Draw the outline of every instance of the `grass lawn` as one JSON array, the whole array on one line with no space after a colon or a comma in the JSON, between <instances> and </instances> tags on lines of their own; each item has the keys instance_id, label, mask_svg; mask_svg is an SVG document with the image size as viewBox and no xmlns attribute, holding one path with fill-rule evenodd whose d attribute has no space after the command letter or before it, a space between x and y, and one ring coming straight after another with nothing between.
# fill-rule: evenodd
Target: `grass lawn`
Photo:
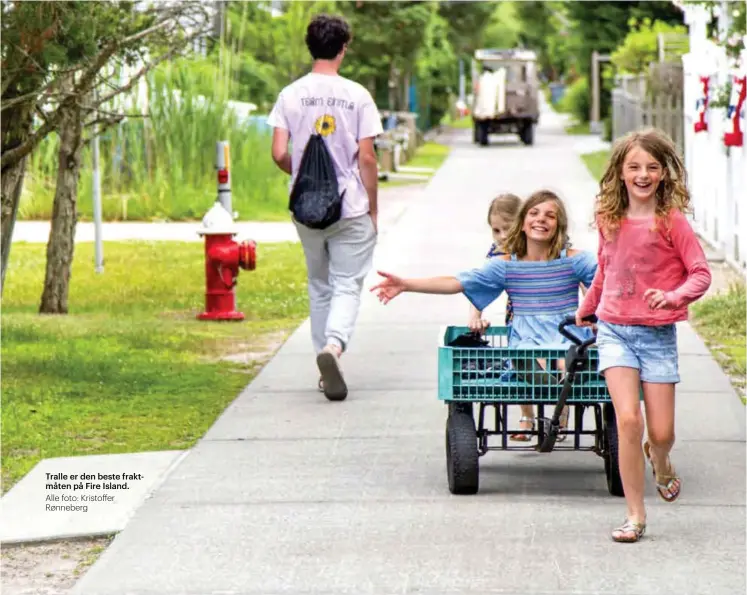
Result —
<instances>
[{"instance_id":1,"label":"grass lawn","mask_svg":"<svg viewBox=\"0 0 747 595\"><path fill-rule=\"evenodd\" d=\"M595 152L583 154L581 157L587 168L595 180L600 180L606 168L611 153L607 150L603 150Z\"/></svg>"},{"instance_id":2,"label":"grass lawn","mask_svg":"<svg viewBox=\"0 0 747 595\"><path fill-rule=\"evenodd\" d=\"M565 128L566 133L573 135L591 135L590 126L588 122L583 123L575 122Z\"/></svg>"},{"instance_id":3,"label":"grass lawn","mask_svg":"<svg viewBox=\"0 0 747 595\"><path fill-rule=\"evenodd\" d=\"M730 376L743 401L747 403L745 392L745 377L747 373L747 306L745 288L743 284L733 285L728 292L727 291L695 303L692 307L692 323L697 331L706 342L719 363Z\"/></svg>"},{"instance_id":4,"label":"grass lawn","mask_svg":"<svg viewBox=\"0 0 747 595\"><path fill-rule=\"evenodd\" d=\"M473 122L471 116L466 116L456 119L452 119L450 114L446 114L442 119L440 123L443 127L444 126L461 129L471 129L473 126Z\"/></svg>"},{"instance_id":5,"label":"grass lawn","mask_svg":"<svg viewBox=\"0 0 747 595\"><path fill-rule=\"evenodd\" d=\"M418 148L413 158L405 164L406 166L417 167L429 167L437 170L447 158L451 148L446 145L433 142L427 142Z\"/></svg>"},{"instance_id":6,"label":"grass lawn","mask_svg":"<svg viewBox=\"0 0 747 595\"><path fill-rule=\"evenodd\" d=\"M43 285L45 245L14 244L2 303L2 476L4 493L42 458L78 455L188 448L197 441L285 338L307 316L306 273L300 244L259 245L257 271L240 273L237 289L237 308L246 314L246 321L235 323L208 323L194 319L204 305L204 273L203 246L198 243L107 243L104 275L93 273L93 244L76 245L67 316L39 316L37 312ZM252 352L250 364L230 363L221 356Z\"/></svg>"},{"instance_id":7,"label":"grass lawn","mask_svg":"<svg viewBox=\"0 0 747 595\"><path fill-rule=\"evenodd\" d=\"M418 148L414 156L403 166L410 167L416 167L431 168L437 171L449 155L450 150L449 146L434 142L427 142ZM379 181L379 187L383 188L427 182L427 180L409 180L393 179L386 181Z\"/></svg>"},{"instance_id":8,"label":"grass lawn","mask_svg":"<svg viewBox=\"0 0 747 595\"><path fill-rule=\"evenodd\" d=\"M467 116L462 118L455 120L447 122L446 125L453 128L462 129L473 129L473 122L471 117Z\"/></svg>"}]
</instances>

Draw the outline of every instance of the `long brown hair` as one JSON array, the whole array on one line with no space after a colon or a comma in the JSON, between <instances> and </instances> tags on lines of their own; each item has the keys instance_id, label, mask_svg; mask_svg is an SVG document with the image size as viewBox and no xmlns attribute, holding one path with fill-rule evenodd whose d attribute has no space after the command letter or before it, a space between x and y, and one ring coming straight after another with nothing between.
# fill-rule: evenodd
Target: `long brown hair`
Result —
<instances>
[{"instance_id":1,"label":"long brown hair","mask_svg":"<svg viewBox=\"0 0 747 595\"><path fill-rule=\"evenodd\" d=\"M662 178L656 190L656 220L663 220L673 208L685 213L690 210L690 197L687 188L687 174L682 160L671 138L661 130L650 128L644 130L630 133L618 140L614 145L608 165L600 181L600 190L596 198L595 223L605 233L617 230L629 207L629 200L626 187L622 179L622 169L626 156L634 147L638 147L650 154L662 167Z\"/></svg>"},{"instance_id":2,"label":"long brown hair","mask_svg":"<svg viewBox=\"0 0 747 595\"><path fill-rule=\"evenodd\" d=\"M552 200L557 205L557 228L554 236L551 240L551 244L548 256L550 260L558 258L564 248L568 247L568 217L563 201L554 192L547 190L541 190L534 193L524 202L514 223L506 238L505 247L507 252L521 258L525 257L527 253L527 238L523 230L524 222L530 210L538 205Z\"/></svg>"}]
</instances>

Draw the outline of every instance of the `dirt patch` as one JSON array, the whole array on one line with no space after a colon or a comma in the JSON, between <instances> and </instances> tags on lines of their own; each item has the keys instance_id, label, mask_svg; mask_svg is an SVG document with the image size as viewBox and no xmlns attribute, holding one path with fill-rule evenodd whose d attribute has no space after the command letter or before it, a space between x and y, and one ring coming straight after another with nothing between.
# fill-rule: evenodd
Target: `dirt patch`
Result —
<instances>
[{"instance_id":1,"label":"dirt patch","mask_svg":"<svg viewBox=\"0 0 747 595\"><path fill-rule=\"evenodd\" d=\"M63 595L69 592L111 542L111 537L63 541L45 544L6 546L2 547L2 566L0 578L3 595Z\"/></svg>"},{"instance_id":2,"label":"dirt patch","mask_svg":"<svg viewBox=\"0 0 747 595\"><path fill-rule=\"evenodd\" d=\"M224 352L219 359L223 361L227 361L238 364L255 366L259 365L263 365L272 358L277 351L289 337L292 331L279 331L262 335L262 342L241 342L232 344L229 350Z\"/></svg>"}]
</instances>

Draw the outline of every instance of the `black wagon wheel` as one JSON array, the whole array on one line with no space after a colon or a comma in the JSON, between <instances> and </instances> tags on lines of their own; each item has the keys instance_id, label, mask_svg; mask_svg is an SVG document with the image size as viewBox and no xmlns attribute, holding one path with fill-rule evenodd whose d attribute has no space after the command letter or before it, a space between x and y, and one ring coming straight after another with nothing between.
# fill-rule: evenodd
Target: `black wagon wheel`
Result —
<instances>
[{"instance_id":1,"label":"black wagon wheel","mask_svg":"<svg viewBox=\"0 0 747 595\"><path fill-rule=\"evenodd\" d=\"M472 416L465 413L456 413L448 416L446 426L446 457L448 482L450 493L458 495L469 495L477 493L479 486L479 457L477 445L476 427Z\"/></svg>"},{"instance_id":2,"label":"black wagon wheel","mask_svg":"<svg viewBox=\"0 0 747 595\"><path fill-rule=\"evenodd\" d=\"M473 402L468 402L448 401L448 412L449 416L461 413L465 414L471 417L473 416Z\"/></svg>"},{"instance_id":3,"label":"black wagon wheel","mask_svg":"<svg viewBox=\"0 0 747 595\"><path fill-rule=\"evenodd\" d=\"M624 493L622 481L620 475L618 453L618 432L616 422L616 417L613 405L606 402L603 406L603 417L604 449L604 464L607 481L608 490L611 495L619 497L623 497Z\"/></svg>"}]
</instances>

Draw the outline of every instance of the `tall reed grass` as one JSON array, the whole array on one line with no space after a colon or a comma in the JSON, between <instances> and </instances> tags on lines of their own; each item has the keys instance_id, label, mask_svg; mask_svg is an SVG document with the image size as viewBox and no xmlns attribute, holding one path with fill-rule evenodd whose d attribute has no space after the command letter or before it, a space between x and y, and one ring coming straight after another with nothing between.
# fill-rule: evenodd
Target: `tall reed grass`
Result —
<instances>
[{"instance_id":1,"label":"tall reed grass","mask_svg":"<svg viewBox=\"0 0 747 595\"><path fill-rule=\"evenodd\" d=\"M228 140L230 144L233 208L243 220L287 220L288 177L275 166L270 155L271 136L269 131L251 122L241 121L227 104L229 78L215 69L205 71L194 59L166 65L148 78L148 118L129 118L100 136L100 163L102 179L102 205L104 220L184 220L200 218L216 199L215 145L217 141ZM56 180L58 137L51 134L31 156L24 195L19 207L19 217L26 219L50 219ZM92 173L90 148L86 147L79 186L79 217L83 220L92 218Z\"/></svg>"}]
</instances>

